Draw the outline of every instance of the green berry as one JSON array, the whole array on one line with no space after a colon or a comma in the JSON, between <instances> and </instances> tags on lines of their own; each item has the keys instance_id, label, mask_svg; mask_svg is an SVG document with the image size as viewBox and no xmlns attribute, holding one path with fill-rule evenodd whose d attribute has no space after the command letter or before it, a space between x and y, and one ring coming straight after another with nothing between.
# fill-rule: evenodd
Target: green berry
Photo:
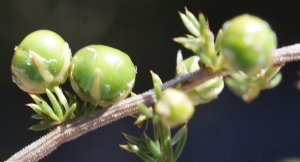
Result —
<instances>
[{"instance_id":1,"label":"green berry","mask_svg":"<svg viewBox=\"0 0 300 162\"><path fill-rule=\"evenodd\" d=\"M236 70L240 70L249 75L254 75L258 73L263 69L271 65L272 61L272 52L276 49L277 43L276 35L272 30L268 24L268 23L257 17L245 14L236 17L231 20L227 22L223 25L223 34L221 42L221 51L224 56L226 64L230 69Z\"/></svg>"},{"instance_id":2,"label":"green berry","mask_svg":"<svg viewBox=\"0 0 300 162\"><path fill-rule=\"evenodd\" d=\"M80 98L86 102L90 102L94 105L99 105L105 107L125 98L131 91L135 82L136 70L129 56L123 52L114 48L102 45L89 45L79 50L74 56L71 61L70 72L70 76L69 76L71 83L73 89Z\"/></svg>"},{"instance_id":3,"label":"green berry","mask_svg":"<svg viewBox=\"0 0 300 162\"><path fill-rule=\"evenodd\" d=\"M67 77L67 72L69 67L71 56L71 52L67 43L57 34L51 31L47 30L38 30L26 36L20 44L20 45L15 47L15 52L13 57L11 66L13 83L14 81L23 91L31 93L45 93L46 88L52 91L54 87L64 83Z\"/></svg>"},{"instance_id":4,"label":"green berry","mask_svg":"<svg viewBox=\"0 0 300 162\"><path fill-rule=\"evenodd\" d=\"M195 109L193 104L192 102L184 92L172 88L168 88L163 91L163 98L156 103L155 106L155 112L160 115L162 122L166 125L171 127L175 127L181 124L185 123L191 118L193 114Z\"/></svg>"}]
</instances>

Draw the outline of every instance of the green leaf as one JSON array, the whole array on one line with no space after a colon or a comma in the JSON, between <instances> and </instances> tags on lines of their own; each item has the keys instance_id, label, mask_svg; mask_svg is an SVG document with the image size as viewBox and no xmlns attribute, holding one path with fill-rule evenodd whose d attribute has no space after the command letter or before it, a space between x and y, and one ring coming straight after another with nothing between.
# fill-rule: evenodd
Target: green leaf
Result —
<instances>
[{"instance_id":1,"label":"green leaf","mask_svg":"<svg viewBox=\"0 0 300 162\"><path fill-rule=\"evenodd\" d=\"M37 120L41 119L43 119L47 118L43 115L39 114L34 114L30 117L34 119L39 119Z\"/></svg>"},{"instance_id":2,"label":"green leaf","mask_svg":"<svg viewBox=\"0 0 300 162\"><path fill-rule=\"evenodd\" d=\"M147 146L145 142L146 141L140 138L135 137L124 133L122 131L122 133L128 141L135 145L139 146L143 146L146 147Z\"/></svg>"},{"instance_id":3,"label":"green leaf","mask_svg":"<svg viewBox=\"0 0 300 162\"><path fill-rule=\"evenodd\" d=\"M267 80L267 81L275 77L276 73L277 75L278 73L281 68L281 66L275 66L277 67L271 66L270 66L266 68L264 75L265 80Z\"/></svg>"},{"instance_id":4,"label":"green leaf","mask_svg":"<svg viewBox=\"0 0 300 162\"><path fill-rule=\"evenodd\" d=\"M200 61L206 65L208 66L212 65L212 62L210 58L204 54L202 53L195 53L200 57Z\"/></svg>"},{"instance_id":5,"label":"green leaf","mask_svg":"<svg viewBox=\"0 0 300 162\"><path fill-rule=\"evenodd\" d=\"M119 145L120 148L130 152L133 152L134 154L134 152L130 145Z\"/></svg>"},{"instance_id":6,"label":"green leaf","mask_svg":"<svg viewBox=\"0 0 300 162\"><path fill-rule=\"evenodd\" d=\"M145 105L142 103L138 101L137 103L136 103L140 111L148 118L152 118L153 116L153 112L149 110L149 108Z\"/></svg>"},{"instance_id":7,"label":"green leaf","mask_svg":"<svg viewBox=\"0 0 300 162\"><path fill-rule=\"evenodd\" d=\"M162 155L159 147L157 147L157 146L145 133L144 135L146 144L150 151L154 156L155 157L160 161L163 162L165 161Z\"/></svg>"},{"instance_id":8,"label":"green leaf","mask_svg":"<svg viewBox=\"0 0 300 162\"><path fill-rule=\"evenodd\" d=\"M41 110L51 118L56 121L60 122L61 121L56 115L53 111L51 107L41 98L36 95L32 94L29 95L32 97L32 98L41 109Z\"/></svg>"},{"instance_id":9,"label":"green leaf","mask_svg":"<svg viewBox=\"0 0 300 162\"><path fill-rule=\"evenodd\" d=\"M162 98L162 94L161 90L162 82L158 75L151 71L150 72L151 74L154 87L154 88L156 95L157 100L158 100Z\"/></svg>"},{"instance_id":10,"label":"green leaf","mask_svg":"<svg viewBox=\"0 0 300 162\"><path fill-rule=\"evenodd\" d=\"M159 126L158 132L161 140L162 149L164 154L164 156L168 158L168 160L172 160L173 156L173 152L172 147L170 136L171 132L170 134L170 127L166 126L161 122L157 125Z\"/></svg>"},{"instance_id":11,"label":"green leaf","mask_svg":"<svg viewBox=\"0 0 300 162\"><path fill-rule=\"evenodd\" d=\"M183 23L190 33L198 37L200 36L200 34L199 30L196 25L195 25L193 21L194 21L193 19L191 20L184 14L180 12L179 13L179 14Z\"/></svg>"},{"instance_id":12,"label":"green leaf","mask_svg":"<svg viewBox=\"0 0 300 162\"><path fill-rule=\"evenodd\" d=\"M136 113L129 115L134 118L138 118L140 114L139 113Z\"/></svg>"},{"instance_id":13,"label":"green leaf","mask_svg":"<svg viewBox=\"0 0 300 162\"><path fill-rule=\"evenodd\" d=\"M140 115L137 119L134 124L140 124L146 120L149 119L144 115Z\"/></svg>"},{"instance_id":14,"label":"green leaf","mask_svg":"<svg viewBox=\"0 0 300 162\"><path fill-rule=\"evenodd\" d=\"M247 85L243 84L242 84L231 77L228 77L224 79L225 82L227 86L233 93L239 97L240 97L244 96L242 95L246 93L248 88L247 89Z\"/></svg>"},{"instance_id":15,"label":"green leaf","mask_svg":"<svg viewBox=\"0 0 300 162\"><path fill-rule=\"evenodd\" d=\"M221 42L223 34L223 32L221 28L218 32L215 43L215 51L218 52L220 51L221 47Z\"/></svg>"},{"instance_id":16,"label":"green leaf","mask_svg":"<svg viewBox=\"0 0 300 162\"><path fill-rule=\"evenodd\" d=\"M58 117L61 121L63 118L62 108L61 108L59 103L58 102L56 98L53 94L49 89L46 89L46 93L52 105L54 112Z\"/></svg>"},{"instance_id":17,"label":"green leaf","mask_svg":"<svg viewBox=\"0 0 300 162\"><path fill-rule=\"evenodd\" d=\"M51 126L51 122L46 122L48 123L41 123L34 125L33 125L29 128L30 130L39 131L47 129Z\"/></svg>"},{"instance_id":18,"label":"green leaf","mask_svg":"<svg viewBox=\"0 0 300 162\"><path fill-rule=\"evenodd\" d=\"M200 29L200 24L195 16L190 12L189 12L187 8L185 6L185 13L186 15L189 19L194 25L197 29Z\"/></svg>"},{"instance_id":19,"label":"green leaf","mask_svg":"<svg viewBox=\"0 0 300 162\"><path fill-rule=\"evenodd\" d=\"M85 101L82 106L74 111L76 112L75 113L77 117L84 116L87 109L87 104Z\"/></svg>"},{"instance_id":20,"label":"green leaf","mask_svg":"<svg viewBox=\"0 0 300 162\"><path fill-rule=\"evenodd\" d=\"M158 130L159 132L158 123L159 122L155 123L153 122L153 129L154 139L154 143L155 143L157 147L161 148L160 145L160 141L159 140L160 136ZM155 119L155 116L158 116L156 113L154 117ZM153 121L153 119L151 120Z\"/></svg>"},{"instance_id":21,"label":"green leaf","mask_svg":"<svg viewBox=\"0 0 300 162\"><path fill-rule=\"evenodd\" d=\"M70 116L75 110L77 106L77 105L75 102L67 111L64 115L63 119L64 117L64 121L65 120L69 118Z\"/></svg>"},{"instance_id":22,"label":"green leaf","mask_svg":"<svg viewBox=\"0 0 300 162\"><path fill-rule=\"evenodd\" d=\"M130 145L118 145L122 148L121 149L127 150L125 151L133 152L134 154L134 152L131 147L131 143ZM139 150L140 150L145 153L150 153L149 148L148 150L147 146L143 147L144 146L138 146Z\"/></svg>"},{"instance_id":23,"label":"green leaf","mask_svg":"<svg viewBox=\"0 0 300 162\"><path fill-rule=\"evenodd\" d=\"M206 20L203 14L201 12L198 17L200 25L200 33L203 34L207 34L205 33L207 29L207 27Z\"/></svg>"},{"instance_id":24,"label":"green leaf","mask_svg":"<svg viewBox=\"0 0 300 162\"><path fill-rule=\"evenodd\" d=\"M68 98L68 102L69 100L68 104L71 105L72 105L72 104L77 102L77 100L76 96L70 93L71 92L64 91L66 94Z\"/></svg>"},{"instance_id":25,"label":"green leaf","mask_svg":"<svg viewBox=\"0 0 300 162\"><path fill-rule=\"evenodd\" d=\"M135 93L131 91L130 94L131 98L132 97L136 96L136 93Z\"/></svg>"},{"instance_id":26,"label":"green leaf","mask_svg":"<svg viewBox=\"0 0 300 162\"><path fill-rule=\"evenodd\" d=\"M57 86L55 86L54 89L54 91L60 102L64 107L66 112L67 110L68 112L69 107L68 102L61 89L62 88L60 88Z\"/></svg>"},{"instance_id":27,"label":"green leaf","mask_svg":"<svg viewBox=\"0 0 300 162\"><path fill-rule=\"evenodd\" d=\"M150 71L152 78L153 83L155 83L159 86L163 86L161 85L163 84L159 76L152 71Z\"/></svg>"},{"instance_id":28,"label":"green leaf","mask_svg":"<svg viewBox=\"0 0 300 162\"><path fill-rule=\"evenodd\" d=\"M163 151L164 149L164 155L168 157L168 160L172 160L173 158L173 151L171 141L171 139L169 135L164 141L163 147L164 147Z\"/></svg>"},{"instance_id":29,"label":"green leaf","mask_svg":"<svg viewBox=\"0 0 300 162\"><path fill-rule=\"evenodd\" d=\"M174 161L177 161L179 157L181 154L186 142L187 138L187 127L184 128L186 128L176 147L174 152L173 157Z\"/></svg>"},{"instance_id":30,"label":"green leaf","mask_svg":"<svg viewBox=\"0 0 300 162\"><path fill-rule=\"evenodd\" d=\"M173 40L178 43L183 44L189 44L196 43L194 44L201 43L201 39L197 38L182 37L176 37L178 38L174 38Z\"/></svg>"},{"instance_id":31,"label":"green leaf","mask_svg":"<svg viewBox=\"0 0 300 162\"><path fill-rule=\"evenodd\" d=\"M172 146L178 143L178 142L183 136L186 131L187 127L186 123L184 126L180 128L172 138L171 140Z\"/></svg>"},{"instance_id":32,"label":"green leaf","mask_svg":"<svg viewBox=\"0 0 300 162\"><path fill-rule=\"evenodd\" d=\"M41 114L43 114L43 112L41 108L39 108L41 107L35 104L32 103L28 104L25 105L33 109L36 113Z\"/></svg>"},{"instance_id":33,"label":"green leaf","mask_svg":"<svg viewBox=\"0 0 300 162\"><path fill-rule=\"evenodd\" d=\"M188 71L186 65L184 63L181 51L180 49L177 53L177 57L176 62L177 66L176 67L176 75L178 76L182 76L188 74Z\"/></svg>"},{"instance_id":34,"label":"green leaf","mask_svg":"<svg viewBox=\"0 0 300 162\"><path fill-rule=\"evenodd\" d=\"M275 75L275 77L270 80L267 85L266 88L269 89L276 87L281 81L282 79L282 74L281 73L277 73L279 74Z\"/></svg>"},{"instance_id":35,"label":"green leaf","mask_svg":"<svg viewBox=\"0 0 300 162\"><path fill-rule=\"evenodd\" d=\"M181 44L186 48L194 52L195 53L197 53L197 51L201 50L202 52L201 48L202 50L204 41L202 39L198 38L190 38L182 37L179 37L172 39L176 42Z\"/></svg>"},{"instance_id":36,"label":"green leaf","mask_svg":"<svg viewBox=\"0 0 300 162\"><path fill-rule=\"evenodd\" d=\"M135 153L141 158L147 162L156 162L156 160L148 155L146 153L139 149L139 147L135 145L130 145L133 152Z\"/></svg>"},{"instance_id":37,"label":"green leaf","mask_svg":"<svg viewBox=\"0 0 300 162\"><path fill-rule=\"evenodd\" d=\"M152 123L155 124L159 123L160 121L160 116L158 114L154 114L153 118L152 119Z\"/></svg>"},{"instance_id":38,"label":"green leaf","mask_svg":"<svg viewBox=\"0 0 300 162\"><path fill-rule=\"evenodd\" d=\"M85 115L89 114L93 112L94 112L97 107L97 105L93 105L91 102L85 112Z\"/></svg>"}]
</instances>

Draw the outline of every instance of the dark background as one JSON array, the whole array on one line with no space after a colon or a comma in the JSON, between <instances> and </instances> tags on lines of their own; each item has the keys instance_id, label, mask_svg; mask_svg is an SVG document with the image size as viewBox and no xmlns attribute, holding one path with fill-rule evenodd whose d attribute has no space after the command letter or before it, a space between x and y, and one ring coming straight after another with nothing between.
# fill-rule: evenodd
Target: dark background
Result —
<instances>
[{"instance_id":1,"label":"dark background","mask_svg":"<svg viewBox=\"0 0 300 162\"><path fill-rule=\"evenodd\" d=\"M183 35L188 32L183 26L177 11L184 11L184 5L195 14L201 11L208 17L212 31L216 33L224 22L239 14L248 13L256 15L268 21L277 34L279 47L299 42L300 28L299 18L300 16L299 5L296 0L274 1L253 0L249 1L219 0L85 0L80 1L66 0L0 0L0 44L1 56L0 63L1 67L0 128L0 161L7 159L13 154L48 132L47 131L35 132L26 129L37 122L29 117L34 112L23 104L32 102L28 95L20 90L11 80L10 64L12 59L14 46L18 45L25 36L36 29L48 29L57 32L69 43L73 53L85 46L91 44L105 44L119 49L129 54L138 69L136 84L133 91L139 93L152 88L149 70L153 70L165 81L173 78L175 71L175 59L177 50L183 47L173 42L172 38ZM288 63L282 70L283 80L279 86L272 90L263 91L259 98L248 104L234 96L226 87L217 100L205 105L198 106L193 118L189 121L189 136L186 146L179 161L228 162L273 162L285 157L300 157L300 92L294 88L294 82L298 79L297 72L300 68L299 63ZM138 136L143 132L133 125L133 119L128 117L85 135L71 142L64 144L51 154L41 161L49 161L101 161L105 162L118 161L142 161L135 154L119 149L118 144L125 144L127 140L122 136L121 131ZM70 89L69 82L63 85L63 89ZM184 56L188 57L192 54L184 49Z\"/></svg>"}]
</instances>

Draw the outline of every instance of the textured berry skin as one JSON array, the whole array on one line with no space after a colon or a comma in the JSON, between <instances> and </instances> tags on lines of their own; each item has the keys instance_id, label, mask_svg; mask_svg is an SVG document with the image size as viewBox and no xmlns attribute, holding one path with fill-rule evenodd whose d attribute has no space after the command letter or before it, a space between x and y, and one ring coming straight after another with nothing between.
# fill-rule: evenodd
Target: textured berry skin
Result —
<instances>
[{"instance_id":1,"label":"textured berry skin","mask_svg":"<svg viewBox=\"0 0 300 162\"><path fill-rule=\"evenodd\" d=\"M71 82L72 87L78 96L83 100L87 102L90 102L95 105L99 105L105 107L125 98L130 93L135 81L136 74L136 70L131 60L128 55L121 51L108 46L100 45L90 45L81 49L76 53L72 59L71 64L69 69L70 73L69 77Z\"/></svg>"},{"instance_id":2,"label":"textured berry skin","mask_svg":"<svg viewBox=\"0 0 300 162\"><path fill-rule=\"evenodd\" d=\"M27 35L20 44L21 45L15 47L15 52L12 61L11 68L13 77L13 80L23 91L31 93L45 93L46 89L47 88L53 91L53 87L58 86L63 83L64 83L67 77L67 72L69 67L71 56L71 52L67 43L57 34L51 31L47 30L38 30Z\"/></svg>"},{"instance_id":3,"label":"textured berry skin","mask_svg":"<svg viewBox=\"0 0 300 162\"><path fill-rule=\"evenodd\" d=\"M221 43L222 52L225 58L226 65L230 68L236 70L240 70L249 75L254 75L260 72L260 70L265 68L271 64L272 60L272 51L276 50L277 42L276 36L275 34L267 23L261 19L257 17L245 14L236 17L231 20L227 22L223 25L223 34L222 38Z\"/></svg>"}]
</instances>

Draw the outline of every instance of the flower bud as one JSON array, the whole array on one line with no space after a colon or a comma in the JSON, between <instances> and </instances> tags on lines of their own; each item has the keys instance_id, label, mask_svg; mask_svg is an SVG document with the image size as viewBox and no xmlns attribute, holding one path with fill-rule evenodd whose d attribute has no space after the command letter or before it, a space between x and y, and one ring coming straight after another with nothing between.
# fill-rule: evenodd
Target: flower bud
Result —
<instances>
[{"instance_id":1,"label":"flower bud","mask_svg":"<svg viewBox=\"0 0 300 162\"><path fill-rule=\"evenodd\" d=\"M67 43L57 34L51 31L47 30L40 30L33 32L25 37L19 46L15 47L15 52L13 57L11 66L12 74L12 78L13 82L17 84L23 91L31 93L45 93L46 88L52 91L54 87L64 83L67 77L67 72L69 67L71 56L71 52Z\"/></svg>"},{"instance_id":2,"label":"flower bud","mask_svg":"<svg viewBox=\"0 0 300 162\"><path fill-rule=\"evenodd\" d=\"M190 89L187 93L194 105L197 105L207 103L214 99L218 97L218 96L222 91L224 87L223 77L219 76L211 79L197 86L191 90ZM192 56L188 58L183 61L182 58L181 53L178 53L177 58L177 67L176 72L177 70L177 76L181 76L195 71L200 69L199 64L200 58L197 56Z\"/></svg>"},{"instance_id":3,"label":"flower bud","mask_svg":"<svg viewBox=\"0 0 300 162\"><path fill-rule=\"evenodd\" d=\"M234 18L230 21L226 22L223 26L223 34L221 42L221 46L222 52L224 56L226 64L229 68L236 70L240 70L249 75L254 75L260 72L260 70L265 68L272 64L272 53L275 49L277 45L277 41L276 36L268 24L268 23L257 17L245 14Z\"/></svg>"},{"instance_id":4,"label":"flower bud","mask_svg":"<svg viewBox=\"0 0 300 162\"><path fill-rule=\"evenodd\" d=\"M86 102L90 102L94 105L99 105L105 107L125 98L131 91L135 82L136 70L129 56L123 52L114 48L102 45L89 45L79 50L74 56L71 61L70 72L69 78L73 89L80 98Z\"/></svg>"},{"instance_id":5,"label":"flower bud","mask_svg":"<svg viewBox=\"0 0 300 162\"><path fill-rule=\"evenodd\" d=\"M164 124L171 127L175 127L179 125L187 122L192 116L194 112L194 108L193 104L186 94L183 92L172 88L168 88L163 91L163 99L158 101L155 105L155 112L161 116L161 119Z\"/></svg>"}]
</instances>

